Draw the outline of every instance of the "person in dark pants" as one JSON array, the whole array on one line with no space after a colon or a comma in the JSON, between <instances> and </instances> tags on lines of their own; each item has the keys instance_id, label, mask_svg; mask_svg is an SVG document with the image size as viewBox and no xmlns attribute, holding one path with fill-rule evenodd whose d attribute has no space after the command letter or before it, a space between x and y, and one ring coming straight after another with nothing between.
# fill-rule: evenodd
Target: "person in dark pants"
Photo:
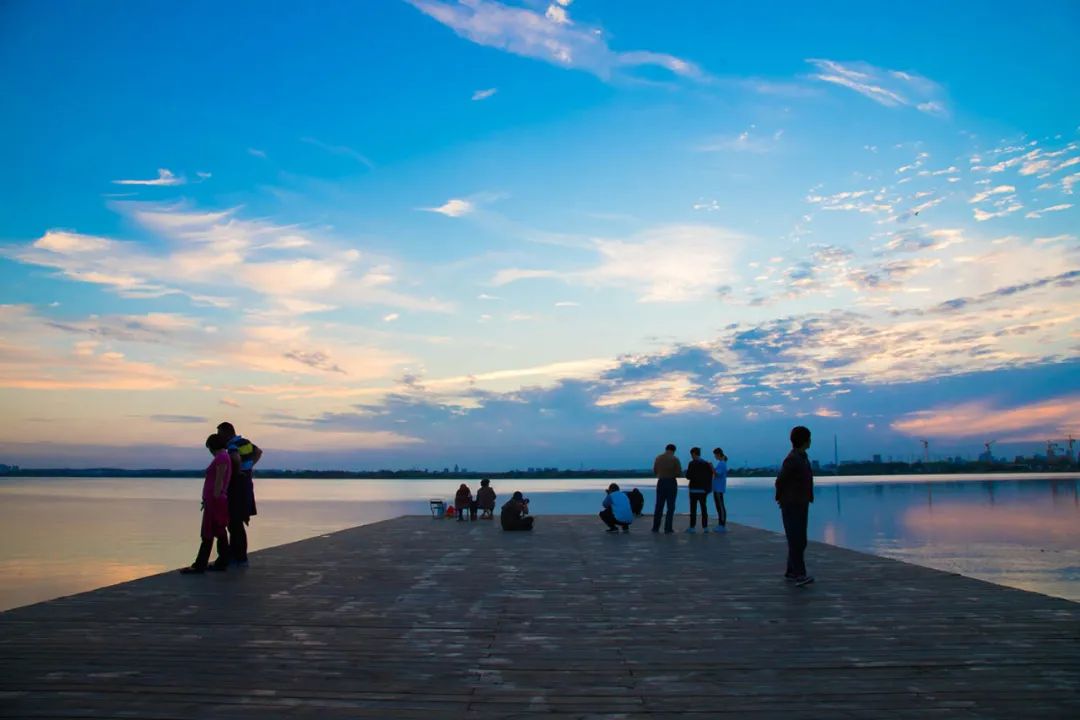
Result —
<instances>
[{"instance_id":1,"label":"person in dark pants","mask_svg":"<svg viewBox=\"0 0 1080 720\"><path fill-rule=\"evenodd\" d=\"M472 495L470 488L463 482L459 487L455 495L454 505L457 512L459 522L464 521L466 512L469 513L471 522L477 520L477 504Z\"/></svg>"},{"instance_id":2,"label":"person in dark pants","mask_svg":"<svg viewBox=\"0 0 1080 720\"><path fill-rule=\"evenodd\" d=\"M202 494L202 514L201 543L194 564L179 571L184 574L200 574L209 569L220 571L227 570L229 559L229 544L227 529L229 519L228 492L231 476L231 462L226 449L226 443L218 434L207 437L206 446L213 456L213 460L206 469ZM214 564L209 566L209 558L216 538L218 555Z\"/></svg>"},{"instance_id":3,"label":"person in dark pants","mask_svg":"<svg viewBox=\"0 0 1080 720\"><path fill-rule=\"evenodd\" d=\"M602 502L602 509L599 514L600 519L608 526L608 532L614 533L618 532L620 527L624 533L629 532L630 525L633 521L634 515L631 508L630 499L625 493L621 492L617 483L611 483L607 489L606 494Z\"/></svg>"},{"instance_id":4,"label":"person in dark pants","mask_svg":"<svg viewBox=\"0 0 1080 720\"><path fill-rule=\"evenodd\" d=\"M229 490L229 530L230 546L233 562L242 565L247 565L247 539L246 526L257 513L253 485L253 468L262 456L262 451L250 441L236 434L234 426L228 422L222 422L218 427L218 434L225 440L232 466L232 478Z\"/></svg>"},{"instance_id":5,"label":"person in dark pants","mask_svg":"<svg viewBox=\"0 0 1080 720\"><path fill-rule=\"evenodd\" d=\"M677 478L682 475L681 463L675 455L676 448L675 444L667 444L665 452L655 457L653 471L657 479L654 518L652 532L659 532L661 517L665 515L665 533L673 533L673 520L677 495Z\"/></svg>"},{"instance_id":6,"label":"person in dark pants","mask_svg":"<svg viewBox=\"0 0 1080 720\"><path fill-rule=\"evenodd\" d=\"M534 518L529 513L529 500L524 498L520 491L515 491L510 499L501 507L501 526L504 531L529 531L533 530Z\"/></svg>"},{"instance_id":7,"label":"person in dark pants","mask_svg":"<svg viewBox=\"0 0 1080 720\"><path fill-rule=\"evenodd\" d=\"M806 452L811 444L811 431L803 425L792 429L790 436L792 450L785 459L775 482L775 498L780 508L788 546L788 556L785 578L800 586L814 582L814 578L807 574L804 557L807 541L808 514L809 504L813 502L813 471Z\"/></svg>"},{"instance_id":8,"label":"person in dark pants","mask_svg":"<svg viewBox=\"0 0 1080 720\"><path fill-rule=\"evenodd\" d=\"M697 446L691 449L691 460L686 469L686 475L688 482L688 492L690 503L690 523L687 533L694 533L696 529L697 508L700 507L702 527L704 533L708 533L707 499L710 492L713 475L713 468L711 464L700 457L702 451Z\"/></svg>"}]
</instances>

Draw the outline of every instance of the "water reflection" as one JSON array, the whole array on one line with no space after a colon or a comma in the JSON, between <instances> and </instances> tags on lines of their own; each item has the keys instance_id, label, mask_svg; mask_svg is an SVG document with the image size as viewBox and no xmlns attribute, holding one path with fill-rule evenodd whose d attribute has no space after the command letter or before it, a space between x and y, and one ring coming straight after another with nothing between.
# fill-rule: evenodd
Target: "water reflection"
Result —
<instances>
[{"instance_id":1,"label":"water reflection","mask_svg":"<svg viewBox=\"0 0 1080 720\"><path fill-rule=\"evenodd\" d=\"M811 539L1080 601L1080 496L1078 475L1044 478L959 480L956 476L822 479L810 517ZM199 538L198 479L0 479L0 610L176 568L190 562ZM428 498L448 498L456 487L455 481L259 480L259 515L250 527L253 550L406 514L428 514ZM519 488L531 496L537 514L590 514L596 512L608 480L494 480L500 498ZM731 478L727 498L730 521L781 531L770 479ZM618 481L625 488L639 487L646 496L646 512L653 506L652 482L630 479ZM679 492L680 514L688 511L686 492Z\"/></svg>"}]
</instances>

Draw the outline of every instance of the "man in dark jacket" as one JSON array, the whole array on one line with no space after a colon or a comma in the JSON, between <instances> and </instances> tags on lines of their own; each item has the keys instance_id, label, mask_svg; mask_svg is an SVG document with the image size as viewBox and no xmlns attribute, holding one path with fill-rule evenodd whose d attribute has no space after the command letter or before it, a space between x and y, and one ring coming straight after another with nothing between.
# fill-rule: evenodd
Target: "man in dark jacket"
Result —
<instances>
[{"instance_id":1,"label":"man in dark jacket","mask_svg":"<svg viewBox=\"0 0 1080 720\"><path fill-rule=\"evenodd\" d=\"M529 516L528 499L525 499L520 491L515 491L510 499L501 507L501 526L504 531L529 531L533 529L534 518Z\"/></svg>"},{"instance_id":2,"label":"man in dark jacket","mask_svg":"<svg viewBox=\"0 0 1080 720\"><path fill-rule=\"evenodd\" d=\"M808 509L813 500L813 472L806 451L811 446L811 431L803 425L792 429L790 436L792 450L785 459L775 482L775 498L780 508L788 546L788 557L785 578L800 586L814 582L814 578L807 574L804 558L807 541Z\"/></svg>"},{"instance_id":3,"label":"man in dark jacket","mask_svg":"<svg viewBox=\"0 0 1080 720\"><path fill-rule=\"evenodd\" d=\"M695 532L697 513L697 507L700 506L703 532L708 533L707 499L711 491L711 487L714 471L712 465L700 457L702 451L697 446L690 450L691 458L686 470L686 477L688 481L688 491L690 502L690 523L687 532L691 533Z\"/></svg>"}]
</instances>

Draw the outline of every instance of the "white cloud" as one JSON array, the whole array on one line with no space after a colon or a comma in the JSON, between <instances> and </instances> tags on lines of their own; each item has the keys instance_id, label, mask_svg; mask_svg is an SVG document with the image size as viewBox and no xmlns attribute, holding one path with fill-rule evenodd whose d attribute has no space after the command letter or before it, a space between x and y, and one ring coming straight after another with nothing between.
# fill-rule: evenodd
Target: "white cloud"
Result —
<instances>
[{"instance_id":1,"label":"white cloud","mask_svg":"<svg viewBox=\"0 0 1080 720\"><path fill-rule=\"evenodd\" d=\"M624 288L637 294L639 302L685 302L709 297L717 292L720 278L733 279L733 260L744 240L742 236L727 230L704 225L674 225L656 227L624 239L596 238L590 244L600 263L590 268L563 272L548 269L532 269L510 268L498 271L491 283L501 285L525 279L556 278L577 285Z\"/></svg>"},{"instance_id":2,"label":"white cloud","mask_svg":"<svg viewBox=\"0 0 1080 720\"><path fill-rule=\"evenodd\" d=\"M425 211L437 213L456 218L471 214L475 209L475 205L471 202L467 200L456 198L452 198L440 206L429 208L420 208Z\"/></svg>"},{"instance_id":3,"label":"white cloud","mask_svg":"<svg viewBox=\"0 0 1080 720\"><path fill-rule=\"evenodd\" d=\"M113 184L128 185L155 186L176 186L186 184L186 179L182 176L176 176L169 169L162 168L158 170L158 177L153 179L130 179L114 180Z\"/></svg>"},{"instance_id":4,"label":"white cloud","mask_svg":"<svg viewBox=\"0 0 1080 720\"><path fill-rule=\"evenodd\" d=\"M880 68L864 62L840 62L832 60L811 58L806 61L819 71L811 77L818 80L848 88L886 107L911 107L928 114L940 116L948 114L943 98L944 92L940 85L924 77L910 73Z\"/></svg>"},{"instance_id":5,"label":"white cloud","mask_svg":"<svg viewBox=\"0 0 1080 720\"><path fill-rule=\"evenodd\" d=\"M1063 203L1044 208L1040 210L1028 212L1025 217L1029 219L1035 219L1040 218L1042 214L1063 211L1073 207L1073 204L1069 203Z\"/></svg>"},{"instance_id":6,"label":"white cloud","mask_svg":"<svg viewBox=\"0 0 1080 720\"><path fill-rule=\"evenodd\" d=\"M1000 185L988 190L980 192L970 198L969 202L973 204L981 202L986 199L995 194L1012 193L1016 191L1016 187L1009 185Z\"/></svg>"},{"instance_id":7,"label":"white cloud","mask_svg":"<svg viewBox=\"0 0 1080 720\"><path fill-rule=\"evenodd\" d=\"M566 9L570 3L556 2L549 4L544 15L527 8L507 5L491 0L406 0L412 5L428 16L450 28L460 36L480 45L497 48L510 53L541 60L561 67L584 70L606 80L618 76L622 71L647 66L664 68L676 76L705 81L706 76L695 64L672 55L647 51L620 52L611 50L601 31L571 22Z\"/></svg>"},{"instance_id":8,"label":"white cloud","mask_svg":"<svg viewBox=\"0 0 1080 720\"><path fill-rule=\"evenodd\" d=\"M481 101L491 97L497 93L497 88L490 88L488 89L478 90L474 92L471 98L474 101Z\"/></svg>"},{"instance_id":9,"label":"white cloud","mask_svg":"<svg viewBox=\"0 0 1080 720\"><path fill-rule=\"evenodd\" d=\"M249 147L247 150L248 154L261 159L267 159L268 156L266 152L260 149Z\"/></svg>"},{"instance_id":10,"label":"white cloud","mask_svg":"<svg viewBox=\"0 0 1080 720\"><path fill-rule=\"evenodd\" d=\"M391 313L383 316L383 321L388 323L393 322L399 319L400 315L397 313Z\"/></svg>"}]
</instances>

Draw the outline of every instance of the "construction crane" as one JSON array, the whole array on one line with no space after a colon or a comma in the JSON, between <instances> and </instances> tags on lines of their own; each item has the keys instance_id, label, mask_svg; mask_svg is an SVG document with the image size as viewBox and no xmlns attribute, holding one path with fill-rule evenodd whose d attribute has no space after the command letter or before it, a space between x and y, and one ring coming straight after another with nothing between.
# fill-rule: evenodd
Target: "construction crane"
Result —
<instances>
[{"instance_id":1,"label":"construction crane","mask_svg":"<svg viewBox=\"0 0 1080 720\"><path fill-rule=\"evenodd\" d=\"M992 447L997 441L995 440L984 442L985 452L981 457L980 460L987 462L993 463L994 459L992 453Z\"/></svg>"},{"instance_id":2,"label":"construction crane","mask_svg":"<svg viewBox=\"0 0 1080 720\"><path fill-rule=\"evenodd\" d=\"M929 442L926 438L920 441L922 445L923 449L923 462L927 464L929 460L928 451Z\"/></svg>"}]
</instances>

